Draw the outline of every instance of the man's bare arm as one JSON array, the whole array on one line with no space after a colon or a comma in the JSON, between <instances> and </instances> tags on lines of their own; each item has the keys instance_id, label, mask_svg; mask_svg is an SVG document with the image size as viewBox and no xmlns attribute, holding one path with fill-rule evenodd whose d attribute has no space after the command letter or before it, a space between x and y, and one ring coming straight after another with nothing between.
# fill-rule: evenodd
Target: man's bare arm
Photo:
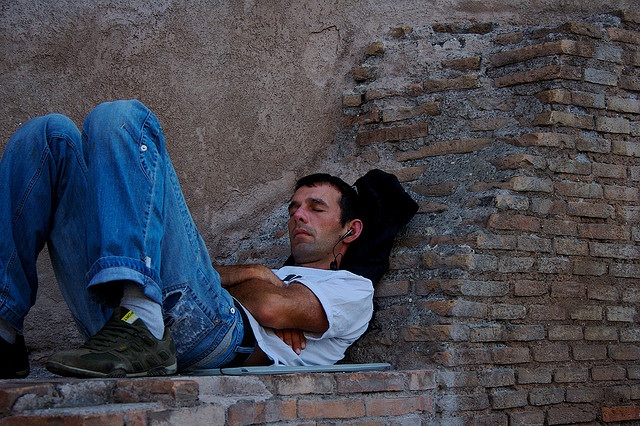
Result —
<instances>
[{"instance_id":1,"label":"man's bare arm","mask_svg":"<svg viewBox=\"0 0 640 426\"><path fill-rule=\"evenodd\" d=\"M254 317L262 326L279 330L286 329L297 329L310 332L321 333L328 329L328 322L324 309L314 293L305 286L299 283L293 283L286 287L273 273L277 283L267 275L267 279L259 278L251 278L244 280L229 279L225 286L228 290Z\"/></svg>"},{"instance_id":2,"label":"man's bare arm","mask_svg":"<svg viewBox=\"0 0 640 426\"><path fill-rule=\"evenodd\" d=\"M220 274L221 284L223 287L228 289L249 280L258 279L270 283L275 286L283 288L284 284L269 268L259 264L250 264L248 265L223 265L215 266L216 271Z\"/></svg>"}]
</instances>

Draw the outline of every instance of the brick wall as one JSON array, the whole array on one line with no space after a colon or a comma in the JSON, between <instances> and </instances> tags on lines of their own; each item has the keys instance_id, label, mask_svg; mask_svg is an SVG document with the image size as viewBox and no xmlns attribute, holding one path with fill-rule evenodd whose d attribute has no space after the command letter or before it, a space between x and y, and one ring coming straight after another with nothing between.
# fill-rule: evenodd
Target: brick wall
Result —
<instances>
[{"instance_id":1,"label":"brick wall","mask_svg":"<svg viewBox=\"0 0 640 426\"><path fill-rule=\"evenodd\" d=\"M343 95L343 126L334 143L344 154L344 167L362 163L395 173L420 203L420 212L398 238L392 257L392 269L376 288L376 312L368 333L348 352L351 362L390 362L398 369L433 369L438 390L433 401L436 419L465 424L473 418L504 424L560 424L640 420L640 328L637 323L640 297L640 207L638 191L640 173L640 13L620 12L543 28L504 28L492 24L397 27L372 42L353 71L353 87ZM240 260L258 260L270 247L239 253ZM281 253L282 243L272 252Z\"/></svg>"}]
</instances>

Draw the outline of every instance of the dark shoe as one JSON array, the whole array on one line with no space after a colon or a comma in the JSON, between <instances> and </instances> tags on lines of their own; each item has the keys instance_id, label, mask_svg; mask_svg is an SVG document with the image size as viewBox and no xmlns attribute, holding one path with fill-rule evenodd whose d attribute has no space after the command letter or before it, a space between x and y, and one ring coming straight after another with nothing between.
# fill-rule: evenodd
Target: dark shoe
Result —
<instances>
[{"instance_id":1,"label":"dark shoe","mask_svg":"<svg viewBox=\"0 0 640 426\"><path fill-rule=\"evenodd\" d=\"M24 378L28 376L29 372L29 365L28 354L23 335L17 334L15 343L11 344L0 338L0 379L9 379Z\"/></svg>"},{"instance_id":2,"label":"dark shoe","mask_svg":"<svg viewBox=\"0 0 640 426\"><path fill-rule=\"evenodd\" d=\"M135 316L132 312L122 308L117 308L111 318L99 332L78 349L60 352L51 356L46 364L46 368L53 373L64 376L87 377L127 377L160 376L174 374L177 369L177 365L174 342L167 327L162 340L156 339L147 328L143 321Z\"/></svg>"}]
</instances>

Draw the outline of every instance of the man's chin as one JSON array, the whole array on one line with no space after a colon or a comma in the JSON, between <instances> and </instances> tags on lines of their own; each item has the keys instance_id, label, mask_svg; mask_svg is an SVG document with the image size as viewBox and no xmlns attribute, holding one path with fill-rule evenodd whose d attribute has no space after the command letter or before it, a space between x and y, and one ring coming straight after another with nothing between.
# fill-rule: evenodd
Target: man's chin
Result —
<instances>
[{"instance_id":1,"label":"man's chin","mask_svg":"<svg viewBox=\"0 0 640 426\"><path fill-rule=\"evenodd\" d=\"M297 245L292 251L292 257L296 265L306 264L314 261L317 257L310 251L305 249L305 247L301 247L301 245Z\"/></svg>"}]
</instances>

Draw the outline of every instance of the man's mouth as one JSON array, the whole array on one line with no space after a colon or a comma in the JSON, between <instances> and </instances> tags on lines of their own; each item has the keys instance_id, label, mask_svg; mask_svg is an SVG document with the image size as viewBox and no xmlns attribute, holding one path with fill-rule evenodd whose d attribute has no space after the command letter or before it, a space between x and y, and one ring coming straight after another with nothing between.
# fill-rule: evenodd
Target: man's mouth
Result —
<instances>
[{"instance_id":1,"label":"man's mouth","mask_svg":"<svg viewBox=\"0 0 640 426\"><path fill-rule=\"evenodd\" d=\"M306 236L311 236L312 234L311 232L303 228L296 228L293 232L293 237Z\"/></svg>"}]
</instances>

